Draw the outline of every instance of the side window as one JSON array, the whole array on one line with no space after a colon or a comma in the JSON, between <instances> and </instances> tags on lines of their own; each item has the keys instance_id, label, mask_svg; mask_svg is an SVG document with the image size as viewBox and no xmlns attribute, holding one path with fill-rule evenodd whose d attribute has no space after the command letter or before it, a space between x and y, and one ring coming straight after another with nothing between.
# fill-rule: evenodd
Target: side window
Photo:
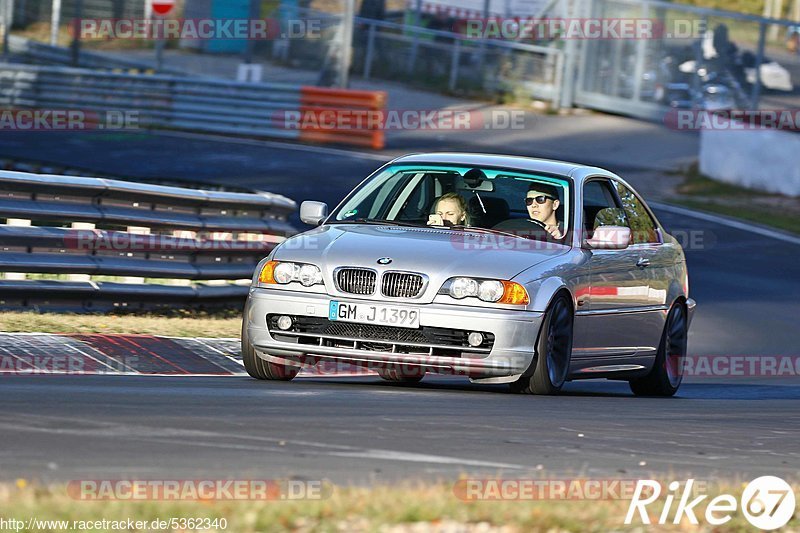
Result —
<instances>
[{"instance_id":1,"label":"side window","mask_svg":"<svg viewBox=\"0 0 800 533\"><path fill-rule=\"evenodd\" d=\"M632 243L658 243L660 242L655 223L640 200L634 194L631 190L619 182L615 182L616 188L630 223Z\"/></svg>"},{"instance_id":2,"label":"side window","mask_svg":"<svg viewBox=\"0 0 800 533\"><path fill-rule=\"evenodd\" d=\"M625 211L619 208L615 195L607 179L595 179L585 183L583 193L583 205L584 227L587 238L591 238L596 228L600 226L614 225L627 227L628 223Z\"/></svg>"}]
</instances>

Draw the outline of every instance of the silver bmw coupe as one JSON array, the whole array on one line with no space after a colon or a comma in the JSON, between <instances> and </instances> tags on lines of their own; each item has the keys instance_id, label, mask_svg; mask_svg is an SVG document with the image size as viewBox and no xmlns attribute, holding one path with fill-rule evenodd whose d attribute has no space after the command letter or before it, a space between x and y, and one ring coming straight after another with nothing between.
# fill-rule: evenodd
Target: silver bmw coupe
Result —
<instances>
[{"instance_id":1,"label":"silver bmw coupe","mask_svg":"<svg viewBox=\"0 0 800 533\"><path fill-rule=\"evenodd\" d=\"M431 373L464 375L477 383L508 383L513 392L556 394L567 380L598 378L626 380L636 395L672 396L682 382L688 332L696 303L688 295L688 276L683 250L675 238L668 234L641 197L621 177L602 169L571 163L510 156L457 153L430 153L403 156L386 164L364 180L330 214L325 203L306 201L300 207L301 220L315 228L282 242L256 268L244 313L241 351L247 372L256 379L291 380L302 369L321 363L371 368L386 380L414 382Z\"/></svg>"}]
</instances>

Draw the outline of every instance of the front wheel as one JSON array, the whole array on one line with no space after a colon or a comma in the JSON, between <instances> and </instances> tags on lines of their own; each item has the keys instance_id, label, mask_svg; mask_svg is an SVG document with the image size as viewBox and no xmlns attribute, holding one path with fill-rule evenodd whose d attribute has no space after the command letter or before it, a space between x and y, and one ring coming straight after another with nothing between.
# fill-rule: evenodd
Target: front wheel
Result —
<instances>
[{"instance_id":1,"label":"front wheel","mask_svg":"<svg viewBox=\"0 0 800 533\"><path fill-rule=\"evenodd\" d=\"M671 309L667 317L666 323L653 368L646 376L629 381L630 387L634 394L644 396L673 396L677 391L682 381L685 357L687 353L688 327L687 313L683 304L677 303Z\"/></svg>"},{"instance_id":2,"label":"front wheel","mask_svg":"<svg viewBox=\"0 0 800 533\"><path fill-rule=\"evenodd\" d=\"M536 347L536 355L529 368L518 380L510 384L512 391L521 393L549 395L558 393L565 382L568 375L572 350L574 317L570 300L566 295L562 294L555 298L545 315L539 334Z\"/></svg>"},{"instance_id":3,"label":"front wheel","mask_svg":"<svg viewBox=\"0 0 800 533\"><path fill-rule=\"evenodd\" d=\"M242 328L242 333L241 342L243 362L246 370L251 377L262 380L269 380L288 381L293 379L299 373L300 368L296 366L285 365L263 360L257 355L254 348L250 342L245 321Z\"/></svg>"}]
</instances>

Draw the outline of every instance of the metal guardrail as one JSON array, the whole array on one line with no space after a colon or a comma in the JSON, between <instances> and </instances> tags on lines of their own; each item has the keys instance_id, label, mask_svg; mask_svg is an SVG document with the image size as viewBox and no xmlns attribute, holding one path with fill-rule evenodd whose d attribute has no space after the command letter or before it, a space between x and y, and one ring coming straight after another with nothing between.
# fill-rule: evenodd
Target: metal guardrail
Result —
<instances>
[{"instance_id":1,"label":"metal guardrail","mask_svg":"<svg viewBox=\"0 0 800 533\"><path fill-rule=\"evenodd\" d=\"M325 110L342 113L380 111L386 107L386 93L381 91L358 91L322 88L281 83L245 83L204 78L182 77L159 74L146 76L66 67L36 66L7 63L0 65L0 106L60 110L70 109L102 113L111 111L135 113L138 128L170 129L357 145L378 149L384 147L384 133L368 122L320 132L314 115Z\"/></svg>"},{"instance_id":2,"label":"metal guardrail","mask_svg":"<svg viewBox=\"0 0 800 533\"><path fill-rule=\"evenodd\" d=\"M69 48L51 45L15 35L9 35L9 52L28 63L47 65L57 65L70 66L73 62L72 52ZM111 69L127 69L145 71L153 70L152 64L115 57L82 49L78 57L79 67L84 68ZM161 73L178 74L180 72L161 69Z\"/></svg>"},{"instance_id":3,"label":"metal guardrail","mask_svg":"<svg viewBox=\"0 0 800 533\"><path fill-rule=\"evenodd\" d=\"M286 219L296 209L296 202L285 197L265 192L254 194L206 191L94 178L43 175L0 171L0 222L0 267L5 279L0 279L0 308L77 308L85 310L102 310L112 307L139 308L195 304L209 305L239 303L247 295L249 280L257 263L279 242L296 231ZM59 275L59 279L35 279L39 274ZM170 280L166 284L144 280ZM209 282L190 285L194 281Z\"/></svg>"}]
</instances>

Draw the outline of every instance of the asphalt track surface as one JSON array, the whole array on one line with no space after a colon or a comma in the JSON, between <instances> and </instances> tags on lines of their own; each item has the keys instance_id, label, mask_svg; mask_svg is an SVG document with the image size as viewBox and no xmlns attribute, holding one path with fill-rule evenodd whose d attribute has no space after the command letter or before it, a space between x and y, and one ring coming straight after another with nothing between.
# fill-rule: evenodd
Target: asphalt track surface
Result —
<instances>
[{"instance_id":1,"label":"asphalt track surface","mask_svg":"<svg viewBox=\"0 0 800 533\"><path fill-rule=\"evenodd\" d=\"M459 378L429 376L417 386L387 384L376 378L302 378L290 383L264 383L244 377L0 376L0 477L57 480L135 477L139 478L260 477L292 476L346 483L393 482L400 479L451 479L458 475L640 477L652 475L749 478L769 474L796 478L800 472L800 382L798 377L724 378L688 379L675 399L634 398L624 383L600 381L570 382L559 397L534 397L509 394L503 386L477 386ZM658 208L657 213L669 230L694 243L687 251L693 296L699 304L690 336L690 353L706 355L800 355L797 296L800 292L800 245L719 223ZM331 202L379 162L355 157L282 151L276 168L305 168L306 175L316 172L318 181L303 181ZM295 182L276 192L290 193L301 186Z\"/></svg>"}]
</instances>

